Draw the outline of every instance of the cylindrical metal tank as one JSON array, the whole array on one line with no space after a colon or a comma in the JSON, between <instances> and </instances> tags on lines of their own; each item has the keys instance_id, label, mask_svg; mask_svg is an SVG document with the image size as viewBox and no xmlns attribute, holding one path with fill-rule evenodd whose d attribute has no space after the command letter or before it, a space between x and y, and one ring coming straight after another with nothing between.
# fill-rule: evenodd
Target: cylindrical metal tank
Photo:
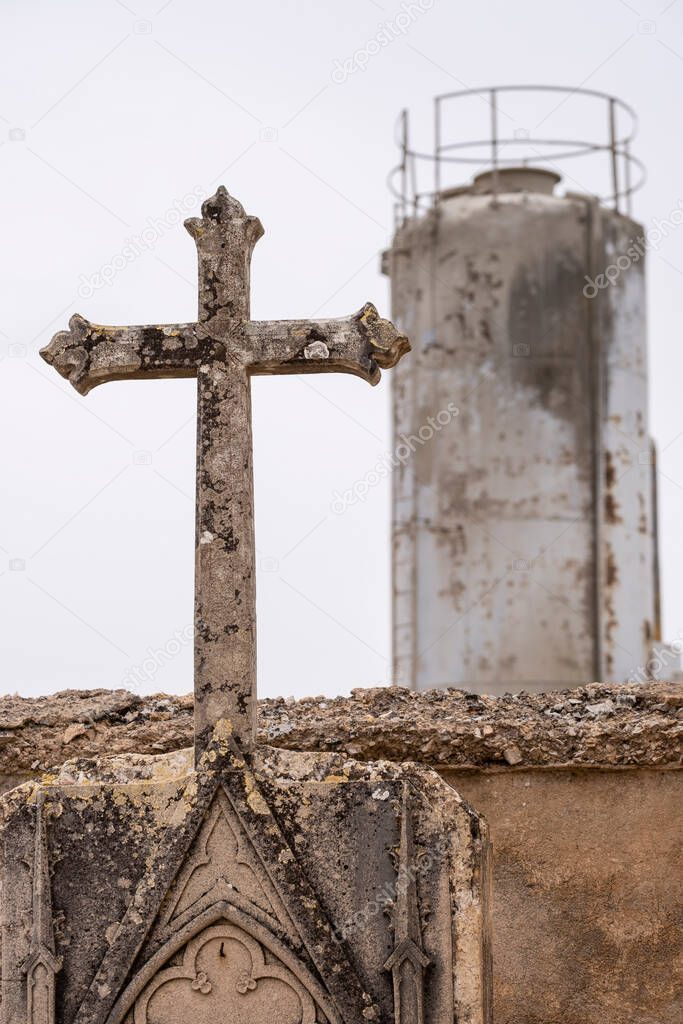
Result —
<instances>
[{"instance_id":1,"label":"cylindrical metal tank","mask_svg":"<svg viewBox=\"0 0 683 1024\"><path fill-rule=\"evenodd\" d=\"M393 638L395 683L419 689L453 686L486 693L562 688L597 680L624 681L642 676L658 633L652 450L648 430L643 228L588 196L553 193L559 177L549 171L515 168L481 175L468 187L442 192L429 210L407 217L397 230L384 264L391 281L393 318L410 337L414 352L393 371L393 406L396 466L393 476Z\"/></svg>"}]
</instances>

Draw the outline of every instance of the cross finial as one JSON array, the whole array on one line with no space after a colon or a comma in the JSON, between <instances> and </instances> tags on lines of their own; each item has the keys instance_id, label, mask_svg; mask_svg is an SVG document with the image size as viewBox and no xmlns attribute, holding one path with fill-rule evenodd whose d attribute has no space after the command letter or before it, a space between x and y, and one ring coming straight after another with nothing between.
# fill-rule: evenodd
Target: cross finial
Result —
<instances>
[{"instance_id":1,"label":"cross finial","mask_svg":"<svg viewBox=\"0 0 683 1024\"><path fill-rule=\"evenodd\" d=\"M224 186L220 186L215 194L202 204L202 217L188 219L185 223L186 228L195 241L198 250L199 270L199 320L210 324L218 317L219 324L234 319L248 319L250 299L250 262L254 246L264 233L260 220L246 214L240 202L231 196Z\"/></svg>"},{"instance_id":2,"label":"cross finial","mask_svg":"<svg viewBox=\"0 0 683 1024\"><path fill-rule=\"evenodd\" d=\"M251 254L263 231L259 218L247 215L240 203L221 186L202 206L202 216L185 222L198 250L199 310L197 323L113 328L94 324L77 315L71 318L68 331L58 333L41 353L82 395L106 380L196 376L198 384L197 483L195 610L195 752L198 760L219 720L228 719L241 746L248 749L254 741L256 708L255 589L250 378L253 374L348 372L376 385L382 368L393 367L410 347L408 340L369 303L351 317L325 320L253 321L249 319Z\"/></svg>"}]
</instances>

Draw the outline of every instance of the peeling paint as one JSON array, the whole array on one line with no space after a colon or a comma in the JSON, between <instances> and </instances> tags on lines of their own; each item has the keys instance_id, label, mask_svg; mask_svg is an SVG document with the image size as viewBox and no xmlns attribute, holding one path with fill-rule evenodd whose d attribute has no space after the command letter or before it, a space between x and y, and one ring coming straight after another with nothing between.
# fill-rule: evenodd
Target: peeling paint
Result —
<instances>
[{"instance_id":1,"label":"peeling paint","mask_svg":"<svg viewBox=\"0 0 683 1024\"><path fill-rule=\"evenodd\" d=\"M641 464L649 448L642 264L590 303L584 296L585 275L606 258L609 246L620 252L637 226L586 198L535 194L500 194L494 206L486 196L463 193L442 200L433 211L408 220L398 231L385 261L392 283L392 313L397 322L409 324L417 346L410 360L397 367L392 381L395 439L414 437L428 417L453 400L460 410L456 421L414 451L396 471L393 482L393 558L394 682L419 689L454 686L485 692L575 686L597 677L624 681L651 656L641 629L642 619L655 619L654 536L649 466ZM608 544L619 572L605 578Z\"/></svg>"}]
</instances>

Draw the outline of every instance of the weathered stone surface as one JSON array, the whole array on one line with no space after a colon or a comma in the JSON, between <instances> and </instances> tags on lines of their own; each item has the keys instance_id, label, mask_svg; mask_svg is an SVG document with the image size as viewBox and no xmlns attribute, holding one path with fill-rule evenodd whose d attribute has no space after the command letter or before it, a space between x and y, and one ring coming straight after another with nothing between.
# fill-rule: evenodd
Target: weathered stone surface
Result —
<instances>
[{"instance_id":1,"label":"weathered stone surface","mask_svg":"<svg viewBox=\"0 0 683 1024\"><path fill-rule=\"evenodd\" d=\"M471 702L460 692L412 696L402 691L359 691L349 700L261 701L261 739L266 727L279 730L272 743L341 741L354 745L360 758L380 749L382 721L388 721L386 745L399 760L420 755L420 734L429 744L434 765L489 822L493 846L494 1022L504 1024L676 1024L682 1015L677 995L683 988L679 967L682 928L678 916L683 897L674 887L683 876L680 842L680 808L683 801L683 772L671 770L680 764L682 686L655 684L636 688L595 686L564 693L500 699L482 705L485 719L471 724ZM9 697L0 700L0 730L15 725L13 745L0 750L1 771L25 775L34 756L47 766L71 757L62 779L75 783L90 776L94 766L83 756L113 750L151 751L154 745L190 746L192 698L142 698L126 693L75 691L33 701ZM163 780L169 770L181 776L192 762L190 749L152 758L130 754L110 761L104 778L123 783L134 765L140 778ZM513 768L503 758L511 737L532 730L520 748L525 760ZM61 735L71 722L92 723L88 733L64 747ZM610 701L615 711L597 716L586 709ZM491 755L491 735L478 739L472 727L500 736Z\"/></svg>"},{"instance_id":2,"label":"weathered stone surface","mask_svg":"<svg viewBox=\"0 0 683 1024\"><path fill-rule=\"evenodd\" d=\"M417 760L438 767L480 768L637 766L670 767L683 763L683 685L655 683L635 686L610 686L596 684L572 691L488 698L457 691L432 691L420 694L397 688L355 690L350 698L265 699L259 703L259 739L273 746L307 750L338 750L360 759ZM54 768L73 756L94 757L107 753L152 753L181 749L192 744L192 696L159 695L144 698L126 691L74 690L32 700L11 695L0 698L0 731L6 734L0 747L0 774L14 778ZM64 732L74 724L87 728L67 743Z\"/></svg>"},{"instance_id":3,"label":"weathered stone surface","mask_svg":"<svg viewBox=\"0 0 683 1024\"><path fill-rule=\"evenodd\" d=\"M414 765L362 764L337 754L300 753L257 747L249 766L221 726L196 773L191 752L159 756L127 755L104 761L71 760L53 780L18 787L1 798L5 860L2 1024L27 1020L25 965L35 942L36 906L46 868L35 860L36 833L42 821L51 898L49 942L58 972L56 1020L65 1024L160 1024L233 1020L294 1024L414 1021L410 1000L424 1001L425 1020L437 1024L483 1024L488 1018L487 832L479 816L433 772ZM395 979L405 1002L403 1014L394 1011ZM417 962L430 980L425 986L412 975ZM48 1018L29 1017L30 1024L45 1024Z\"/></svg>"}]
</instances>

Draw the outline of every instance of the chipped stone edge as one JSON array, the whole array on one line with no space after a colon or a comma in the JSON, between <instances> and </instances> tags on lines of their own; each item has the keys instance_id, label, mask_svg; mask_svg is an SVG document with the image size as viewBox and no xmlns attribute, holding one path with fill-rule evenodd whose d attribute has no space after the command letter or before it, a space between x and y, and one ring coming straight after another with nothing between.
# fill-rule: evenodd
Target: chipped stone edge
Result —
<instances>
[{"instance_id":1,"label":"chipped stone edge","mask_svg":"<svg viewBox=\"0 0 683 1024\"><path fill-rule=\"evenodd\" d=\"M683 761L683 685L676 683L653 683L636 686L592 684L573 691L484 697L453 689L416 693L395 687L354 690L350 697L264 700L259 703L260 742L283 749L337 753L359 760L417 761L443 771L497 771L653 768L663 770L679 769ZM73 759L97 758L105 754L165 754L188 747L192 741L192 698L158 694L147 698L125 691L67 691L42 698L0 697L0 775L21 779L36 777Z\"/></svg>"}]
</instances>

